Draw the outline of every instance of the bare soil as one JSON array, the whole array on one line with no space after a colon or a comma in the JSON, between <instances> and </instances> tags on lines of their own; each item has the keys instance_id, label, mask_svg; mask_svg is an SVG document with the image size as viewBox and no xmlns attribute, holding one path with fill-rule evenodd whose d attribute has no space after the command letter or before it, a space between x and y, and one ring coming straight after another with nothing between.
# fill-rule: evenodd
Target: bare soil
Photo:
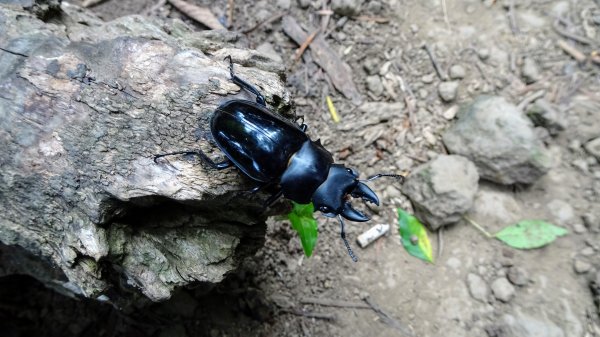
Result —
<instances>
[{"instance_id":1,"label":"bare soil","mask_svg":"<svg viewBox=\"0 0 600 337\"><path fill-rule=\"evenodd\" d=\"M412 208L393 181L379 180L371 184L382 200L382 206L368 210L373 217L371 223L352 223L346 230L360 262L353 264L340 240L338 222L319 216L319 240L313 257L305 258L298 238L286 220L271 219L265 246L235 274L206 294L194 289L182 289L170 301L124 313L103 304L66 298L39 287L38 283L18 277L3 280L0 289L0 327L11 336L41 335L92 336L404 336L406 328L417 336L534 336L525 332L516 333L505 326L506 317L533 317L541 324L536 331L551 336L600 336L600 319L589 284L599 268L600 164L581 147L591 138L600 136L600 65L579 64L557 46L557 40L572 41L564 32L588 38L591 44L571 44L587 54L600 47L600 2L591 0L552 1L542 0L515 1L512 10L508 1L460 0L456 1L384 0L363 2L359 16L346 20L334 13L328 21L326 41L352 67L352 76L365 101L406 104L399 114L368 126L362 121L380 114L381 110L360 111L334 89L326 75L313 61L309 49L295 65L292 59L298 47L283 31L279 19L246 34L253 48L268 42L287 64L289 89L296 102L296 114L304 116L312 139L320 138L340 163L356 168L365 176L380 172L410 171L423 162L446 151L439 136L450 123L447 112L481 94L500 95L515 103L542 89L569 126L554 138L540 131L555 159L554 169L533 185L503 187L485 183L481 184L506 196L514 207L491 204L491 214L473 212L472 216L492 233L520 219L544 219L569 229L569 235L540 250L516 251L486 237L464 221L431 235L436 263L429 265L408 255L399 242L395 207ZM235 1L231 30L244 30L287 10L309 33L322 24L322 1ZM490 294L486 301L478 301L469 294L467 274L479 274L489 286L495 279L504 277L511 267L519 267L527 273L527 284L515 287L515 296L505 304ZM466 76L459 80L458 98L447 104L439 98L437 86L441 82L423 45L430 47L444 77L452 65L461 65ZM148 10L154 3L141 0L108 0L92 9L107 20ZM364 250L352 240L376 223L392 224L392 232ZM312 298L361 303L367 298L389 316L389 320L371 308L336 307L302 303ZM521 75L524 58L532 58L539 67L539 79L528 85ZM198 29L204 29L167 4L148 15L181 19ZM227 1L195 1L220 16L227 17ZM325 105L325 96L330 94L343 120L334 124ZM590 264L588 272L575 273L573 260L580 259ZM381 90L366 80L374 75L391 85ZM562 334L551 334L555 326Z\"/></svg>"}]
</instances>

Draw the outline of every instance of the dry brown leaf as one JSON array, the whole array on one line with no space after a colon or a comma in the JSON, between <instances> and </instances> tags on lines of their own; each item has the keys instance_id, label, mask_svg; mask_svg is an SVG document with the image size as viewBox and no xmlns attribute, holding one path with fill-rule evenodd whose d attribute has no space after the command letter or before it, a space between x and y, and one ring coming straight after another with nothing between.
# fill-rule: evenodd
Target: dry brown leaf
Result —
<instances>
[{"instance_id":1,"label":"dry brown leaf","mask_svg":"<svg viewBox=\"0 0 600 337\"><path fill-rule=\"evenodd\" d=\"M194 5L182 0L167 0L180 11L196 21L206 26L211 29L226 29L220 22L214 14L207 8Z\"/></svg>"}]
</instances>

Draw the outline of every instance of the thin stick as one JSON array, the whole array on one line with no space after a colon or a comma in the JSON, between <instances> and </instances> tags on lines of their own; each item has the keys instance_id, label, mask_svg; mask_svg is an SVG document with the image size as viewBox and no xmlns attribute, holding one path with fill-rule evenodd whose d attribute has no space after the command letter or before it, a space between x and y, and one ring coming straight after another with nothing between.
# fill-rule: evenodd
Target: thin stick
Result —
<instances>
[{"instance_id":1,"label":"thin stick","mask_svg":"<svg viewBox=\"0 0 600 337\"><path fill-rule=\"evenodd\" d=\"M254 26L248 29L242 31L243 34L248 34L254 31L264 25L271 23L280 19L288 13L286 12L281 12L270 18L262 22L258 23Z\"/></svg>"},{"instance_id":2,"label":"thin stick","mask_svg":"<svg viewBox=\"0 0 600 337\"><path fill-rule=\"evenodd\" d=\"M580 36L569 32L561 28L559 24L560 24L560 19L558 19L554 22L553 27L554 29L558 34L575 41L585 45L589 45L593 44L593 41L585 37Z\"/></svg>"},{"instance_id":3,"label":"thin stick","mask_svg":"<svg viewBox=\"0 0 600 337\"><path fill-rule=\"evenodd\" d=\"M585 54L573 46L569 44L564 40L559 40L557 43L558 47L575 59L577 62L581 63L585 62L587 58Z\"/></svg>"},{"instance_id":4,"label":"thin stick","mask_svg":"<svg viewBox=\"0 0 600 337\"><path fill-rule=\"evenodd\" d=\"M446 24L448 29L450 30L451 29L449 20L447 11L446 0L442 0L442 8L443 12L444 20Z\"/></svg>"},{"instance_id":5,"label":"thin stick","mask_svg":"<svg viewBox=\"0 0 600 337\"><path fill-rule=\"evenodd\" d=\"M299 316L325 320L332 321L336 320L337 318L335 314L328 313L308 312L297 309L282 309L281 311L286 313L290 313Z\"/></svg>"},{"instance_id":6,"label":"thin stick","mask_svg":"<svg viewBox=\"0 0 600 337\"><path fill-rule=\"evenodd\" d=\"M435 71L438 76L441 80L446 81L447 77L443 72L436 59L432 51L428 45L424 43L423 47L427 53L433 65Z\"/></svg>"},{"instance_id":7,"label":"thin stick","mask_svg":"<svg viewBox=\"0 0 600 337\"><path fill-rule=\"evenodd\" d=\"M463 219L464 219L473 226L477 229L488 238L492 238L495 237L488 232L482 227L474 221L466 216L463 215Z\"/></svg>"},{"instance_id":8,"label":"thin stick","mask_svg":"<svg viewBox=\"0 0 600 337\"><path fill-rule=\"evenodd\" d=\"M295 65L308 47L312 42L317 35L319 33L320 29L316 29L313 33L311 33L296 51L293 64Z\"/></svg>"},{"instance_id":9,"label":"thin stick","mask_svg":"<svg viewBox=\"0 0 600 337\"><path fill-rule=\"evenodd\" d=\"M520 32L518 27L515 12L515 0L510 0L508 13L510 24L511 30L514 35L516 35Z\"/></svg>"},{"instance_id":10,"label":"thin stick","mask_svg":"<svg viewBox=\"0 0 600 337\"><path fill-rule=\"evenodd\" d=\"M524 110L528 105L542 97L546 94L546 90L540 90L536 92L529 95L522 100L517 106L517 107L520 111L524 111Z\"/></svg>"},{"instance_id":11,"label":"thin stick","mask_svg":"<svg viewBox=\"0 0 600 337\"><path fill-rule=\"evenodd\" d=\"M308 304L324 306L344 308L370 309L372 308L364 303L360 302L346 301L326 299L316 298L311 298L309 297L301 299L301 304Z\"/></svg>"},{"instance_id":12,"label":"thin stick","mask_svg":"<svg viewBox=\"0 0 600 337\"><path fill-rule=\"evenodd\" d=\"M23 57L29 57L28 55L13 51L0 47L0 51L1 50L10 54Z\"/></svg>"},{"instance_id":13,"label":"thin stick","mask_svg":"<svg viewBox=\"0 0 600 337\"><path fill-rule=\"evenodd\" d=\"M406 327L401 323L395 319L375 303L368 297L365 297L364 300L375 312L381 319L385 323L389 325L399 331L403 334L407 336L414 337L414 334Z\"/></svg>"}]
</instances>

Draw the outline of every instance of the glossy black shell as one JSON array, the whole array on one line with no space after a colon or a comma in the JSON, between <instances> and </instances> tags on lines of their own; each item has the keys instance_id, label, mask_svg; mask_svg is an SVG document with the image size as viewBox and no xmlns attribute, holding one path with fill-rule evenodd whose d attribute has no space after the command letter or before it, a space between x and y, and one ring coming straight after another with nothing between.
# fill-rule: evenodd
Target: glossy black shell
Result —
<instances>
[{"instance_id":1,"label":"glossy black shell","mask_svg":"<svg viewBox=\"0 0 600 337\"><path fill-rule=\"evenodd\" d=\"M263 183L278 182L287 168L290 158L301 148L303 143L309 140L300 127L281 117L276 116L263 106L251 101L241 100L232 100L226 102L217 108L211 121L211 132L218 146L237 167L250 178Z\"/></svg>"}]
</instances>

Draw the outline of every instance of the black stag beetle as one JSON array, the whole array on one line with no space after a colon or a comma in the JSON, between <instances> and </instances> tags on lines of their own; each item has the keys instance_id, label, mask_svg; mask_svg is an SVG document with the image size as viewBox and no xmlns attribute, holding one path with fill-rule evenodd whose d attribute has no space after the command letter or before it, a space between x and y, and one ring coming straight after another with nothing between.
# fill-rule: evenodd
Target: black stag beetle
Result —
<instances>
[{"instance_id":1,"label":"black stag beetle","mask_svg":"<svg viewBox=\"0 0 600 337\"><path fill-rule=\"evenodd\" d=\"M338 217L341 227L341 237L353 261L358 261L345 236L343 217L349 221L364 222L370 220L365 214L353 208L350 202L350 196L378 205L379 200L376 194L364 183L384 176L404 179L403 175L391 174L378 174L361 181L356 170L338 164L334 164L332 154L323 147L319 140L313 142L306 134L307 125L303 123L298 125L271 112L266 106L264 96L253 86L234 73L232 58L228 56L231 80L239 86L256 95L256 102L245 100L229 100L220 105L216 110L211 120L211 133L217 145L227 158L220 162L215 162L200 150L171 152L154 156L154 161L161 157L180 154L197 156L208 165L215 169L219 170L234 166L259 184L252 192L268 186L276 186L276 191L265 203L265 208L275 202L281 195L300 204L307 204L312 201L316 210L321 211L326 217Z\"/></svg>"}]
</instances>

